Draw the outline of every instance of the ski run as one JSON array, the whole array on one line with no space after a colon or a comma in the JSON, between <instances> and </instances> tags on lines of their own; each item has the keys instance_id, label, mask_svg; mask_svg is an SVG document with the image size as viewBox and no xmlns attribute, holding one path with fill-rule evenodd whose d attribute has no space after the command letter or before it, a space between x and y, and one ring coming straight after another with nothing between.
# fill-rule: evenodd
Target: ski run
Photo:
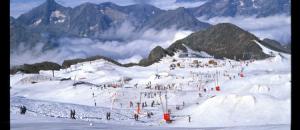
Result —
<instances>
[{"instance_id":1,"label":"ski run","mask_svg":"<svg viewBox=\"0 0 300 130\"><path fill-rule=\"evenodd\" d=\"M270 50L256 42L262 47L264 52L274 56L263 60L256 60L238 61L226 59L216 59L204 52L198 53L189 50L187 56L183 57L183 53L179 52L173 57L167 56L157 63L147 67L135 66L126 68L115 65L107 61L101 60L80 63L73 65L69 68L56 71L42 71L38 74L28 74L18 73L10 76L11 129L45 129L49 130L64 129L153 129L207 129L230 130L249 129L263 130L267 129L286 130L290 129L291 113L291 55ZM26 106L26 114L20 114L20 106ZM75 110L75 120L70 118L70 110ZM107 113L111 113L110 120L107 120ZM138 120L133 116L138 114Z\"/></svg>"}]
</instances>

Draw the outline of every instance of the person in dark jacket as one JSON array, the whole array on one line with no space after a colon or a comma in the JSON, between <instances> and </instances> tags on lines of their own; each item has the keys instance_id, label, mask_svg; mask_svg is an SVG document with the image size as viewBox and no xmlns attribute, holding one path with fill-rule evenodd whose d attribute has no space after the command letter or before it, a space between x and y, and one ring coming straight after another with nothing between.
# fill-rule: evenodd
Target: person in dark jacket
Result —
<instances>
[{"instance_id":1,"label":"person in dark jacket","mask_svg":"<svg viewBox=\"0 0 300 130\"><path fill-rule=\"evenodd\" d=\"M134 118L137 122L138 120L138 114L134 114Z\"/></svg>"},{"instance_id":2,"label":"person in dark jacket","mask_svg":"<svg viewBox=\"0 0 300 130\"><path fill-rule=\"evenodd\" d=\"M70 117L72 120L73 116L73 110L71 108L70 113Z\"/></svg>"},{"instance_id":3,"label":"person in dark jacket","mask_svg":"<svg viewBox=\"0 0 300 130\"><path fill-rule=\"evenodd\" d=\"M155 101L153 100L151 104L151 107L155 107L154 106Z\"/></svg>"},{"instance_id":4,"label":"person in dark jacket","mask_svg":"<svg viewBox=\"0 0 300 130\"><path fill-rule=\"evenodd\" d=\"M73 113L73 119L77 119L75 117L76 113L74 108Z\"/></svg>"},{"instance_id":5,"label":"person in dark jacket","mask_svg":"<svg viewBox=\"0 0 300 130\"><path fill-rule=\"evenodd\" d=\"M23 106L20 106L20 114L23 114Z\"/></svg>"},{"instance_id":6,"label":"person in dark jacket","mask_svg":"<svg viewBox=\"0 0 300 130\"><path fill-rule=\"evenodd\" d=\"M71 109L70 114L71 118L70 116L71 119L76 119L75 116L75 110Z\"/></svg>"},{"instance_id":7,"label":"person in dark jacket","mask_svg":"<svg viewBox=\"0 0 300 130\"><path fill-rule=\"evenodd\" d=\"M106 115L106 119L109 120L110 120L110 112L107 112Z\"/></svg>"},{"instance_id":8,"label":"person in dark jacket","mask_svg":"<svg viewBox=\"0 0 300 130\"><path fill-rule=\"evenodd\" d=\"M27 109L26 108L26 107L22 105L20 108L20 114L25 114Z\"/></svg>"}]
</instances>

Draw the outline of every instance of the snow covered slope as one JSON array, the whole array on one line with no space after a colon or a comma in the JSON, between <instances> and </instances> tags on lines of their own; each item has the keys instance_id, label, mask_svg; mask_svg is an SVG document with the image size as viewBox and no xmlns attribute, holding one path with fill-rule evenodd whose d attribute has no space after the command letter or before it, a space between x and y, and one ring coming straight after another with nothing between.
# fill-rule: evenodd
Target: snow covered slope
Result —
<instances>
[{"instance_id":1,"label":"snow covered slope","mask_svg":"<svg viewBox=\"0 0 300 130\"><path fill-rule=\"evenodd\" d=\"M56 71L52 78L52 71L42 71L38 74L26 74L18 73L10 76L11 94L11 114L14 117L19 117L19 106L24 105L30 110L26 116L31 116L18 119L14 118L10 121L14 127L22 126L23 119L30 118L40 118L40 116L47 116L46 120L54 120L58 119L63 121L69 122L69 110L75 109L77 118L80 123L92 121L95 123L103 123L113 125L111 128L120 129L118 125L144 126L140 129L152 129L145 126L153 126L172 127L180 128L185 127L219 129L289 129L290 125L291 111L291 55L273 51L274 56L264 60L237 61L226 59L225 60L215 59L211 57L202 58L192 57L181 57L180 51L172 57L166 56L159 62L147 67L134 66L128 68L117 66L109 62L102 60L80 63L73 65L69 68ZM163 121L162 117L165 110L166 104L165 93L167 96L168 108L171 112L172 123L168 124ZM136 112L137 104L141 100L143 104L146 102L147 106L141 108L140 121L135 121L132 115ZM111 111L113 120L107 121L105 118L105 113ZM152 118L147 118L146 112L153 112ZM262 47L265 53L272 53L258 43ZM220 91L216 91L216 86L220 86ZM188 121L188 116L191 116L191 122ZM133 107L130 107L130 102L133 102ZM154 102L153 107L150 106Z\"/></svg>"}]
</instances>

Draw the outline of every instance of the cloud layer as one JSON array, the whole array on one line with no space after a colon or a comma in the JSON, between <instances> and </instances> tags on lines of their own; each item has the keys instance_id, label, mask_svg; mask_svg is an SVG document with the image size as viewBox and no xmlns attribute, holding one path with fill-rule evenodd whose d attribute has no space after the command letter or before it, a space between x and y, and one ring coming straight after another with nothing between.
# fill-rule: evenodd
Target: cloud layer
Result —
<instances>
[{"instance_id":1,"label":"cloud layer","mask_svg":"<svg viewBox=\"0 0 300 130\"><path fill-rule=\"evenodd\" d=\"M151 50L158 45L164 48L168 47L170 45L177 40L181 39L187 36L193 32L189 31L177 30L175 28L171 28L160 31L150 29L142 33L127 30L131 28L131 24L125 23L118 30L114 31L109 31L105 33L105 37L121 36L127 31L126 39L132 39L129 41L107 41L105 42L94 40L87 38L62 38L57 41L62 44L56 49L48 50L42 53L42 49L45 44L41 43L37 46L30 50L24 49L24 45L19 46L10 57L11 61L11 66L18 65L26 63L30 64L45 61L50 61L55 62L61 64L65 59L84 58L90 56L100 55L109 57L117 60L123 63L137 62L144 57L147 57Z\"/></svg>"},{"instance_id":2,"label":"cloud layer","mask_svg":"<svg viewBox=\"0 0 300 130\"><path fill-rule=\"evenodd\" d=\"M209 23L214 25L214 24L227 22L228 23L232 23L254 34L261 39L266 38L274 39L284 44L290 42L291 40L291 16L281 15L276 15L274 16L265 17L259 18L254 17L256 16L248 17L243 16L229 17L216 17L209 19L204 18L206 17L202 17L198 18L199 20L208 22Z\"/></svg>"}]
</instances>

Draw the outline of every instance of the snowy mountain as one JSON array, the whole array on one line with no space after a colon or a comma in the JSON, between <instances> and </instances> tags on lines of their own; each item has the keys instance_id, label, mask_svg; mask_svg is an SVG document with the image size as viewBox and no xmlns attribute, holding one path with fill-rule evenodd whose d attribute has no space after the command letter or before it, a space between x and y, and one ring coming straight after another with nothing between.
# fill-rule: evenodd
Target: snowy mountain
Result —
<instances>
[{"instance_id":1,"label":"snowy mountain","mask_svg":"<svg viewBox=\"0 0 300 130\"><path fill-rule=\"evenodd\" d=\"M238 60L261 59L265 59L271 56L265 53L264 53L260 46L255 43L255 41L258 41L265 46L270 49L286 53L289 53L282 47L277 47L271 43L267 40L262 41L254 35L242 29L235 25L228 23L223 23L212 26L205 30L196 32L182 39L177 41L169 46L168 48L164 49L160 47L157 47L152 50L147 58L140 61L140 65L147 66L152 64L158 61L163 57L168 56L166 55L173 56L176 52L181 51L186 52L190 49L198 53L205 52L212 56L216 58L225 58Z\"/></svg>"},{"instance_id":2,"label":"snowy mountain","mask_svg":"<svg viewBox=\"0 0 300 130\"><path fill-rule=\"evenodd\" d=\"M269 49L285 53L290 53L290 51L275 41L270 39L261 40L254 35L242 29L235 25L228 23L222 23L209 27L208 29L196 32L184 38L173 43L167 48L165 49L159 46L157 46L150 51L149 55L138 63L134 63L122 64L110 58L103 56L94 56L86 58L82 58L66 60L61 65L54 65L57 66L61 66L57 68L67 68L75 64L84 62L88 62L101 59L105 60L119 66L127 67L136 66L134 65L143 66L148 66L160 61L164 57L168 56L172 56L179 51L188 52L191 54L182 54L182 56L187 56L192 55L192 57L205 57L226 58L236 60L263 59L270 57L271 55L264 53L260 46L255 43L257 41ZM41 63L14 67L10 70L13 74L18 71L26 73L36 73L40 70L53 70L53 67L48 65L49 62L44 62L47 64Z\"/></svg>"},{"instance_id":3,"label":"snowy mountain","mask_svg":"<svg viewBox=\"0 0 300 130\"><path fill-rule=\"evenodd\" d=\"M291 1L289 0L208 0L206 3L198 7L192 8L190 8L190 12L194 14L194 16L198 17L205 16L209 18L220 16L226 17L227 16L232 16L230 17L239 16L252 16L263 17L281 14L285 14L290 15L291 13L290 9L291 7Z\"/></svg>"},{"instance_id":4,"label":"snowy mountain","mask_svg":"<svg viewBox=\"0 0 300 130\"><path fill-rule=\"evenodd\" d=\"M207 28L212 25L207 23L201 22L194 17L188 10L182 7L180 8L175 9L177 10L170 10L163 13L156 17L155 17L147 22L145 26L146 29L155 28L153 29L161 30L165 28L170 28L174 25L177 29L178 28L185 30L189 30L196 31L203 30ZM174 22L175 22L175 24L171 24Z\"/></svg>"}]
</instances>

